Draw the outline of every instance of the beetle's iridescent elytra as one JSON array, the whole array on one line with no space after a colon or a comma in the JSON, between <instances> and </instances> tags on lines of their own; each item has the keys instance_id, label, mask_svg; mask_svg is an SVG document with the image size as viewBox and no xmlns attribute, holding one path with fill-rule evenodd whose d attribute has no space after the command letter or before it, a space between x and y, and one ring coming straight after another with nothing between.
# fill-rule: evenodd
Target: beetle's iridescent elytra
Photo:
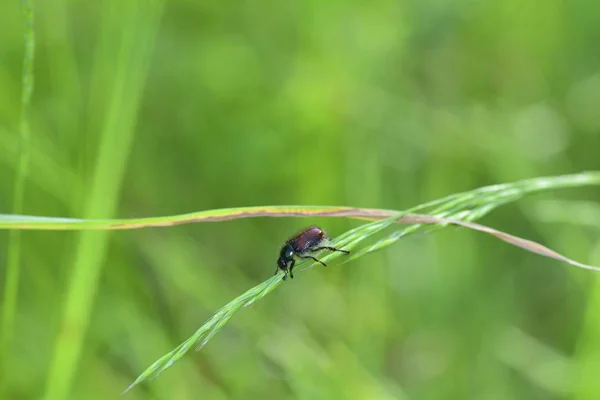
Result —
<instances>
[{"instance_id":1,"label":"beetle's iridescent elytra","mask_svg":"<svg viewBox=\"0 0 600 400\"><path fill-rule=\"evenodd\" d=\"M328 238L323 230L316 226L312 226L303 230L287 240L281 249L277 263L277 267L275 274L281 269L284 273L283 281L285 280L288 274L293 278L293 268L295 264L295 256L302 259L312 259L325 266L327 264L308 254L321 250L337 251L347 254L351 252L325 245Z\"/></svg>"}]
</instances>

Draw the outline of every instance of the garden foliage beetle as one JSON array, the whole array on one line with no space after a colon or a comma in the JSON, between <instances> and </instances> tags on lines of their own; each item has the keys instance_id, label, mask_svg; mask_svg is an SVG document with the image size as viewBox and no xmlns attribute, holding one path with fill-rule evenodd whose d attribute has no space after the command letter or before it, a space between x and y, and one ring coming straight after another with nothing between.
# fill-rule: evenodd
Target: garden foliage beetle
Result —
<instances>
[{"instance_id":1,"label":"garden foliage beetle","mask_svg":"<svg viewBox=\"0 0 600 400\"><path fill-rule=\"evenodd\" d=\"M336 251L349 254L349 251L335 248L327 245L328 239L323 230L316 226L312 226L303 230L287 240L281 249L277 263L277 267L275 276L280 269L285 273L283 280L285 280L288 274L293 278L293 268L295 264L294 256L303 259L311 259L320 263L325 267L326 264L308 253L324 250Z\"/></svg>"}]
</instances>

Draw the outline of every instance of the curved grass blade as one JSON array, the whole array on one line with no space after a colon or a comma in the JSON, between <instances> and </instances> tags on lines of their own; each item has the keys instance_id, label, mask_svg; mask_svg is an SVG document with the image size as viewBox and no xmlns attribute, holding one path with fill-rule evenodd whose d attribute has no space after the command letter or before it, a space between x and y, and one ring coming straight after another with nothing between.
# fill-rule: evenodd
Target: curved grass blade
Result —
<instances>
[{"instance_id":1,"label":"curved grass blade","mask_svg":"<svg viewBox=\"0 0 600 400\"><path fill-rule=\"evenodd\" d=\"M446 201L438 200L388 217L380 221L366 224L340 235L335 241L335 245L352 250L359 248L341 263L345 263L390 245L406 235L422 230L432 231L452 224L490 234L504 241L532 252L559 260L583 268L600 271L600 268L582 264L567 258L539 244L475 223L470 221L481 217L507 202L514 201L522 196L522 191L516 191L513 185L498 185L492 188L484 188L468 193L464 197L449 196ZM256 286L228 304L220 310L186 341L151 365L126 389L124 393L144 381L155 378L181 358L193 347L199 343L198 348L202 348L237 311L263 297L281 284L281 274ZM415 224L394 233L370 246L358 247L361 242L396 222L408 223ZM433 207L438 206L431 212L435 215L419 215L407 213ZM315 263L299 263L298 272L314 267ZM341 257L340 253L331 253L323 257L324 261ZM546 186L548 182L542 183L540 187Z\"/></svg>"},{"instance_id":2,"label":"curved grass blade","mask_svg":"<svg viewBox=\"0 0 600 400\"><path fill-rule=\"evenodd\" d=\"M200 222L217 222L243 218L268 217L342 217L369 220L388 218L398 210L389 210L347 207L325 206L285 206L268 206L216 209L178 215L135 219L83 219L61 218L0 214L0 229L61 230L113 230L136 229L151 227L163 227ZM501 194L503 203L516 200L528 194L545 190L600 184L600 170L576 174L551 177L544 177L485 187L462 193L455 194L414 207L411 212L427 210L442 204L448 211L460 204L463 210L477 208L489 203L489 199L497 197ZM406 223L414 223L409 215L404 215L399 222Z\"/></svg>"},{"instance_id":3,"label":"curved grass blade","mask_svg":"<svg viewBox=\"0 0 600 400\"><path fill-rule=\"evenodd\" d=\"M432 224L438 224L438 228L448 224L457 225L481 232L489 234L505 242L533 253L547 257L570 264L579 268L600 272L600 267L593 266L578 262L536 242L518 237L483 225L471 222L448 218L442 218L431 216L422 216L423 223ZM350 260L371 252L379 250L390 245L413 231L410 227L404 230L395 232L354 256ZM428 232L435 230L429 228Z\"/></svg>"},{"instance_id":4,"label":"curved grass blade","mask_svg":"<svg viewBox=\"0 0 600 400\"><path fill-rule=\"evenodd\" d=\"M156 361L141 374L123 393L127 392L135 386L144 381L155 378L179 360L193 348L202 349L207 343L239 310L256 302L277 288L282 282L283 274L279 274L250 289L220 309L190 337L174 349ZM402 213L398 213L386 219L372 222L353 229L338 238L333 244L351 249L370 236L395 223ZM316 262L303 262L298 264L298 273L313 266ZM341 257L340 253L333 253L327 258L322 258L326 260Z\"/></svg>"}]
</instances>

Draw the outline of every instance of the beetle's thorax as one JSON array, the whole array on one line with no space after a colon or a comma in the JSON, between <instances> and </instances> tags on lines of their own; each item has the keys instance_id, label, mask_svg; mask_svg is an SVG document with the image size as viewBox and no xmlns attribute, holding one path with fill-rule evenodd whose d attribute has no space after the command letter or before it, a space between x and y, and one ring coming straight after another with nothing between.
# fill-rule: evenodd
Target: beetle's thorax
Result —
<instances>
[{"instance_id":1,"label":"beetle's thorax","mask_svg":"<svg viewBox=\"0 0 600 400\"><path fill-rule=\"evenodd\" d=\"M281 249L277 263L279 267L280 268L285 270L286 269L288 264L293 258L294 250L292 245L288 243L286 243Z\"/></svg>"}]
</instances>

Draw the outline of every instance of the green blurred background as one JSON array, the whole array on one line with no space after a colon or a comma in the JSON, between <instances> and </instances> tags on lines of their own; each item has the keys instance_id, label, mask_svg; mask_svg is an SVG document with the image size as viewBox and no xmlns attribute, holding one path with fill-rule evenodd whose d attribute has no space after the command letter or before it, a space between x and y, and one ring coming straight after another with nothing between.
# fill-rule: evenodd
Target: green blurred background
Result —
<instances>
[{"instance_id":1,"label":"green blurred background","mask_svg":"<svg viewBox=\"0 0 600 400\"><path fill-rule=\"evenodd\" d=\"M422 1L414 0L258 2L180 1L50 1L36 2L35 88L30 113L29 173L22 212L31 215L98 218L162 216L223 207L282 204L339 205L403 209L456 192L507 181L600 168L600 4L596 1ZM251 308L243 310L200 352L193 352L155 381L137 387L123 399L600 399L600 288L595 275L509 246L483 235L458 228L407 238L389 248L338 268L314 269L291 280ZM2 353L1 396L7 399L113 399L155 360L184 340L222 305L272 275L279 246L291 234L314 221L334 236L358 224L344 219L258 219L106 233L22 231L21 273L14 336ZM582 262L600 265L600 190L587 187L540 194L502 208L481 222L540 242ZM11 213L17 163L25 23L21 2L5 0L0 7L0 213ZM9 234L0 237L0 282L3 289Z\"/></svg>"}]
</instances>

